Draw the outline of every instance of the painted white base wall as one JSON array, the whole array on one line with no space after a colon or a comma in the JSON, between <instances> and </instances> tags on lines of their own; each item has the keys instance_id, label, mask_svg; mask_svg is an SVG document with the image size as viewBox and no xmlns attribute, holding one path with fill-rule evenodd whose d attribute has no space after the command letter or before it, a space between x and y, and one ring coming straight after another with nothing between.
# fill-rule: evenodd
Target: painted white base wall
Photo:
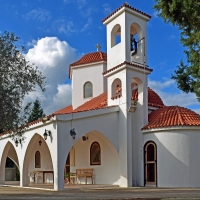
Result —
<instances>
[{"instance_id":1,"label":"painted white base wall","mask_svg":"<svg viewBox=\"0 0 200 200\"><path fill-rule=\"evenodd\" d=\"M200 138L200 134L198 130L185 130L180 130L166 131L162 131L151 133L144 133L144 143L148 141L154 141L157 146L157 186L160 187L200 187L200 148L199 144Z\"/></svg>"}]
</instances>

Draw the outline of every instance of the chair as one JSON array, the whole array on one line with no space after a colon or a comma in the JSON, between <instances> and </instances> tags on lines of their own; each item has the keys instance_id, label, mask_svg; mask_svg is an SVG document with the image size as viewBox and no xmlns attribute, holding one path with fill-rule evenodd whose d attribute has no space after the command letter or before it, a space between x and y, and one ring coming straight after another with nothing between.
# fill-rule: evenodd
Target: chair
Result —
<instances>
[{"instance_id":1,"label":"chair","mask_svg":"<svg viewBox=\"0 0 200 200\"><path fill-rule=\"evenodd\" d=\"M35 182L39 183L40 181L42 184L43 180L43 174L39 172L36 172L35 175Z\"/></svg>"},{"instance_id":2,"label":"chair","mask_svg":"<svg viewBox=\"0 0 200 200\"><path fill-rule=\"evenodd\" d=\"M29 175L29 181L31 182L35 182L35 178L34 173L29 173L28 177Z\"/></svg>"},{"instance_id":3,"label":"chair","mask_svg":"<svg viewBox=\"0 0 200 200\"><path fill-rule=\"evenodd\" d=\"M76 173L70 172L70 180L69 182L71 185L72 181L74 185L76 183L77 185L77 177Z\"/></svg>"}]
</instances>

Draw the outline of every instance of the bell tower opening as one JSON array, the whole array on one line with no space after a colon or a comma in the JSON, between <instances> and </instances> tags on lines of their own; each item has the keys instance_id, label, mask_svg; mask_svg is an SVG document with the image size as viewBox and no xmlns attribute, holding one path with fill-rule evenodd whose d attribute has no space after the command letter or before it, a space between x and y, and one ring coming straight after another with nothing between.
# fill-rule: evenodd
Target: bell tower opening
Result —
<instances>
[{"instance_id":1,"label":"bell tower opening","mask_svg":"<svg viewBox=\"0 0 200 200\"><path fill-rule=\"evenodd\" d=\"M120 43L121 41L121 26L118 24L116 24L113 28L111 32L111 48Z\"/></svg>"},{"instance_id":2,"label":"bell tower opening","mask_svg":"<svg viewBox=\"0 0 200 200\"><path fill-rule=\"evenodd\" d=\"M131 24L130 29L130 54L131 62L138 64L144 65L146 64L145 55L145 37L143 36L141 26L136 23L135 22Z\"/></svg>"}]
</instances>

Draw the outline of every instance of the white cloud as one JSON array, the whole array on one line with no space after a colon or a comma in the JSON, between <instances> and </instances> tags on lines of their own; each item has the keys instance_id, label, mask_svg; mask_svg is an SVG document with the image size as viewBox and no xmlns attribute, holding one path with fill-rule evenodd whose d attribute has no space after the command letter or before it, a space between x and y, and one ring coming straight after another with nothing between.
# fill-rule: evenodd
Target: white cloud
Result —
<instances>
[{"instance_id":1,"label":"white cloud","mask_svg":"<svg viewBox=\"0 0 200 200\"><path fill-rule=\"evenodd\" d=\"M103 4L103 11L105 15L106 13L106 15L111 13L112 11L110 5L106 3L107 4Z\"/></svg>"},{"instance_id":2,"label":"white cloud","mask_svg":"<svg viewBox=\"0 0 200 200\"><path fill-rule=\"evenodd\" d=\"M189 94L184 93L176 88L176 85L174 81L169 79L170 80L165 80L162 82L149 80L149 87L155 91L161 98L162 99L164 104L168 106L172 105L176 105L184 107L199 106L199 102L198 102L195 94L193 93L187 93Z\"/></svg>"},{"instance_id":3,"label":"white cloud","mask_svg":"<svg viewBox=\"0 0 200 200\"><path fill-rule=\"evenodd\" d=\"M54 105L58 107L54 107L55 111L56 110L60 109L60 105L65 105L69 104L67 105L71 104L72 93L71 86L70 84L61 84L63 85L58 85L57 88L58 92L53 98Z\"/></svg>"},{"instance_id":4,"label":"white cloud","mask_svg":"<svg viewBox=\"0 0 200 200\"><path fill-rule=\"evenodd\" d=\"M53 25L53 29L58 30L59 33L64 33L68 35L69 35L77 31L74 25L73 21L69 20L68 21L64 19L62 19L60 20L54 21Z\"/></svg>"},{"instance_id":5,"label":"white cloud","mask_svg":"<svg viewBox=\"0 0 200 200\"><path fill-rule=\"evenodd\" d=\"M89 28L89 27L92 23L92 18L89 18L87 22L81 30L81 32L82 32Z\"/></svg>"},{"instance_id":6,"label":"white cloud","mask_svg":"<svg viewBox=\"0 0 200 200\"><path fill-rule=\"evenodd\" d=\"M160 90L170 86L174 84L175 84L174 80L170 79L168 80L167 80L163 82L157 81L153 81L149 80L148 85L149 83L149 87L153 89L153 88L157 90Z\"/></svg>"},{"instance_id":7,"label":"white cloud","mask_svg":"<svg viewBox=\"0 0 200 200\"><path fill-rule=\"evenodd\" d=\"M27 59L32 63L36 64L46 78L46 89L45 93L40 92L39 90L35 92L30 93L26 98L26 102L33 101L38 97L41 102L42 102L42 106L46 114L50 114L55 111L70 104L71 102L71 86L68 84L63 84L68 77L68 68L70 64L79 59L80 55L77 53L76 49L72 48L66 41L61 41L56 37L46 37L38 40L34 47L30 49L26 55Z\"/></svg>"},{"instance_id":8,"label":"white cloud","mask_svg":"<svg viewBox=\"0 0 200 200\"><path fill-rule=\"evenodd\" d=\"M30 19L42 21L45 21L51 18L51 15L49 11L41 9L34 9L32 10L25 15L26 20L27 19Z\"/></svg>"}]
</instances>

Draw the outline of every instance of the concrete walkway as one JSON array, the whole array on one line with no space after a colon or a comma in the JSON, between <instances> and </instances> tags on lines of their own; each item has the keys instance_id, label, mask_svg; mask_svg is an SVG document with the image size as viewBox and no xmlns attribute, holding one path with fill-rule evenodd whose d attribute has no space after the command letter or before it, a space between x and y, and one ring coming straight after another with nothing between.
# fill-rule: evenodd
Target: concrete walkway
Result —
<instances>
[{"instance_id":1,"label":"concrete walkway","mask_svg":"<svg viewBox=\"0 0 200 200\"><path fill-rule=\"evenodd\" d=\"M186 200L190 199L195 200L200 199L200 188L148 188L144 187L124 188L115 187L97 186L95 187L90 185L84 186L82 187L71 187L67 188L63 191L56 192L56 191L45 190L41 190L30 188L22 188L15 186L9 187L11 186L0 186L0 199L23 199L30 200L28 199L53 200L65 199L68 200L99 200L108 199L112 200L117 199L130 200L128 199L137 200L141 200L145 199L158 200L164 199L171 200Z\"/></svg>"}]
</instances>

